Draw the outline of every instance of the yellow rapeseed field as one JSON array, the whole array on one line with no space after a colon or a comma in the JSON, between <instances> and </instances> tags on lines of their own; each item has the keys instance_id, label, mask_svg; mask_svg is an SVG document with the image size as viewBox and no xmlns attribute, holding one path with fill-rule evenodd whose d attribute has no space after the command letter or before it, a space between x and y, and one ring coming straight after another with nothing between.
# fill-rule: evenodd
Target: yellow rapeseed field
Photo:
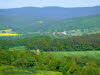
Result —
<instances>
[{"instance_id":1,"label":"yellow rapeseed field","mask_svg":"<svg viewBox=\"0 0 100 75\"><path fill-rule=\"evenodd\" d=\"M0 36L17 36L21 34L8 33L0 33Z\"/></svg>"}]
</instances>

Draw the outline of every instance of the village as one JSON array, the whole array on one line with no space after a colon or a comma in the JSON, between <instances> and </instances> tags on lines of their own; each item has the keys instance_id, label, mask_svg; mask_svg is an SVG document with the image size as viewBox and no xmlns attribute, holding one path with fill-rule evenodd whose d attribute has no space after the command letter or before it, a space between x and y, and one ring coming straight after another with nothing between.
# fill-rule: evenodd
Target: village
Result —
<instances>
[{"instance_id":1,"label":"village","mask_svg":"<svg viewBox=\"0 0 100 75\"><path fill-rule=\"evenodd\" d=\"M30 32L27 34L35 34L33 33L38 34L38 33L44 35L51 34L55 36L57 35L61 35L72 36L81 36L81 35L74 33L76 32L72 33L74 32L63 31L61 32ZM6 30L0 30L0 34L5 34L9 33L16 34L12 29L8 29ZM23 35L25 35L24 33Z\"/></svg>"},{"instance_id":2,"label":"village","mask_svg":"<svg viewBox=\"0 0 100 75\"><path fill-rule=\"evenodd\" d=\"M83 36L81 35L69 32L64 31L62 32L44 32L41 34L48 34L57 35L61 35L74 36Z\"/></svg>"}]
</instances>

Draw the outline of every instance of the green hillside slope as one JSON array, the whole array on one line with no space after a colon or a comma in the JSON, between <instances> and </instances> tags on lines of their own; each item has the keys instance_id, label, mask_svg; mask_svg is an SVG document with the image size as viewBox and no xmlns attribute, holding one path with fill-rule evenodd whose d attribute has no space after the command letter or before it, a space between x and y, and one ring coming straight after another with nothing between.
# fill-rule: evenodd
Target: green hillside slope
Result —
<instances>
[{"instance_id":1,"label":"green hillside slope","mask_svg":"<svg viewBox=\"0 0 100 75\"><path fill-rule=\"evenodd\" d=\"M100 15L94 15L92 16L87 16L75 18L65 19L58 20L53 18L54 19L49 18L45 18L41 17L39 20L39 18L36 20L37 17L33 18L33 23L28 21L27 19L31 17L29 17L24 21L22 21L23 19L21 20L21 24L18 20L19 19L15 19L16 23L10 22L13 24L8 24L10 23L6 24L7 23L3 24L0 22L0 29L8 29L6 28L10 29L14 29L12 30L19 33L27 34L31 33L33 34L35 32L40 32L41 35L43 32L51 32L49 33L56 32L61 32L65 31L67 33L71 33L75 35L91 34L96 33L100 33ZM6 22L5 19L4 22Z\"/></svg>"}]
</instances>

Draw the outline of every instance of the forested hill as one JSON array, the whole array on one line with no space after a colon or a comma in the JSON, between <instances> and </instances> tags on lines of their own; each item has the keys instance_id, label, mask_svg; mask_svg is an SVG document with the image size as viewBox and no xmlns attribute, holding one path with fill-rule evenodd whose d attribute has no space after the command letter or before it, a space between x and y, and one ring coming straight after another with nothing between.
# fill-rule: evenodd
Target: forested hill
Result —
<instances>
[{"instance_id":1,"label":"forested hill","mask_svg":"<svg viewBox=\"0 0 100 75\"><path fill-rule=\"evenodd\" d=\"M82 16L94 15L95 14L100 14L100 10L99 12L100 8L100 6L96 6L94 7L82 7L70 8L56 7L45 7L41 8L37 7L26 7L20 8L6 9L0 9L0 15L30 15L45 16L49 16L63 18L70 18Z\"/></svg>"},{"instance_id":2,"label":"forested hill","mask_svg":"<svg viewBox=\"0 0 100 75\"><path fill-rule=\"evenodd\" d=\"M48 22L48 21L59 20L59 19L52 17L49 16L49 17L48 16L39 16L39 15L38 16L35 16L35 15L0 15L0 26L3 25L7 27L11 27L15 25L21 26L20 25L28 25L28 24L34 24L36 22L42 23L42 22ZM1 28L1 27L0 28Z\"/></svg>"},{"instance_id":3,"label":"forested hill","mask_svg":"<svg viewBox=\"0 0 100 75\"><path fill-rule=\"evenodd\" d=\"M100 30L100 15L93 15L95 16L90 16L80 17L76 18L66 19L61 20L52 22L53 23L49 23L45 25L44 26L44 30L46 30L50 32L60 32L64 31L72 33L86 34L90 33L94 33L98 32L99 34ZM43 31L42 28L41 31ZM42 27L43 29L43 24Z\"/></svg>"},{"instance_id":4,"label":"forested hill","mask_svg":"<svg viewBox=\"0 0 100 75\"><path fill-rule=\"evenodd\" d=\"M33 20L28 20L27 16L26 19L23 20L22 17L19 19L18 20L18 16L15 20L14 17L9 21L9 19L7 23L7 21L4 20L3 22L1 19L0 24L0 30L7 29L12 29L13 31L14 32L22 34L26 34L31 33L33 34L37 32L40 32L40 34L47 32L53 33L54 32L61 32L65 31L67 33L71 33L75 35L91 34L96 33L100 33L100 17L99 13L98 15L89 16L77 17L78 18L63 19L59 20L45 17L46 18L42 19L44 17L38 17L40 16L32 18L34 19L33 22L35 23L31 23L32 21ZM10 23L14 23L15 21L15 24L9 24L10 21ZM39 19L41 20L38 21L38 19ZM6 15L5 17L7 17ZM36 19L37 18L37 21ZM24 21L25 20L27 21ZM23 24L20 24L21 23Z\"/></svg>"}]
</instances>

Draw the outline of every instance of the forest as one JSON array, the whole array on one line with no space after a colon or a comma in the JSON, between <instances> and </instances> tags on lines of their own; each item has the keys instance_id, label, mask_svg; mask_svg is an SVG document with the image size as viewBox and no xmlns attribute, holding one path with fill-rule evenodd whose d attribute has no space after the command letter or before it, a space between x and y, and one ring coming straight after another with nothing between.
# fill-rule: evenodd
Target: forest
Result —
<instances>
[{"instance_id":1,"label":"forest","mask_svg":"<svg viewBox=\"0 0 100 75\"><path fill-rule=\"evenodd\" d=\"M0 73L3 74L31 74L36 75L41 74L45 75L47 72L47 75L51 74L54 75L91 75L99 75L99 71L100 63L99 58L96 58L100 56L99 54L100 48L100 34L92 34L90 35L78 36L63 38L58 38L54 39L49 37L50 36L43 36L31 37L12 39L1 39L0 42ZM38 53L34 52L34 51L38 50L37 49L41 51ZM24 47L24 50L21 50L21 47ZM83 51L84 51L84 55L82 56ZM16 50L16 48L19 48L19 50ZM74 50L75 51L78 52L75 54ZM60 52L59 55L58 54L57 56L58 52ZM51 52L55 52L56 53L51 53ZM74 52L74 55L70 55L73 54ZM80 54L79 56L76 55ZM64 55L68 55L66 56L64 56ZM85 54L88 53L87 55ZM62 58L62 54L63 56ZM65 51L67 52L64 52ZM87 52L88 51L90 52ZM68 53L69 52L71 53ZM65 54L66 53L68 54Z\"/></svg>"},{"instance_id":2,"label":"forest","mask_svg":"<svg viewBox=\"0 0 100 75\"><path fill-rule=\"evenodd\" d=\"M72 18L67 18L61 19L53 17L41 16L36 16L32 15L31 17L31 15L29 16L25 15L27 16L21 15L23 16L9 15L0 15L0 30L12 29L12 32L20 34L24 34L25 35L26 33L26 36L30 34L28 33L30 33L34 35L34 33L39 32L41 34L45 32L61 32L65 31L69 33L76 34L76 35L79 34L83 35L85 34L89 34L100 33L100 15L98 14L94 15L84 16ZM2 18L3 16L3 20Z\"/></svg>"},{"instance_id":3,"label":"forest","mask_svg":"<svg viewBox=\"0 0 100 75\"><path fill-rule=\"evenodd\" d=\"M15 39L1 39L0 42L0 49L9 50L9 48L11 48L21 46L25 46L25 49L28 50L34 50L39 49L41 51L89 51L100 50L100 34L92 34L90 35L78 36L63 38L58 38L54 39L49 37L50 36L44 36L30 37Z\"/></svg>"}]
</instances>

